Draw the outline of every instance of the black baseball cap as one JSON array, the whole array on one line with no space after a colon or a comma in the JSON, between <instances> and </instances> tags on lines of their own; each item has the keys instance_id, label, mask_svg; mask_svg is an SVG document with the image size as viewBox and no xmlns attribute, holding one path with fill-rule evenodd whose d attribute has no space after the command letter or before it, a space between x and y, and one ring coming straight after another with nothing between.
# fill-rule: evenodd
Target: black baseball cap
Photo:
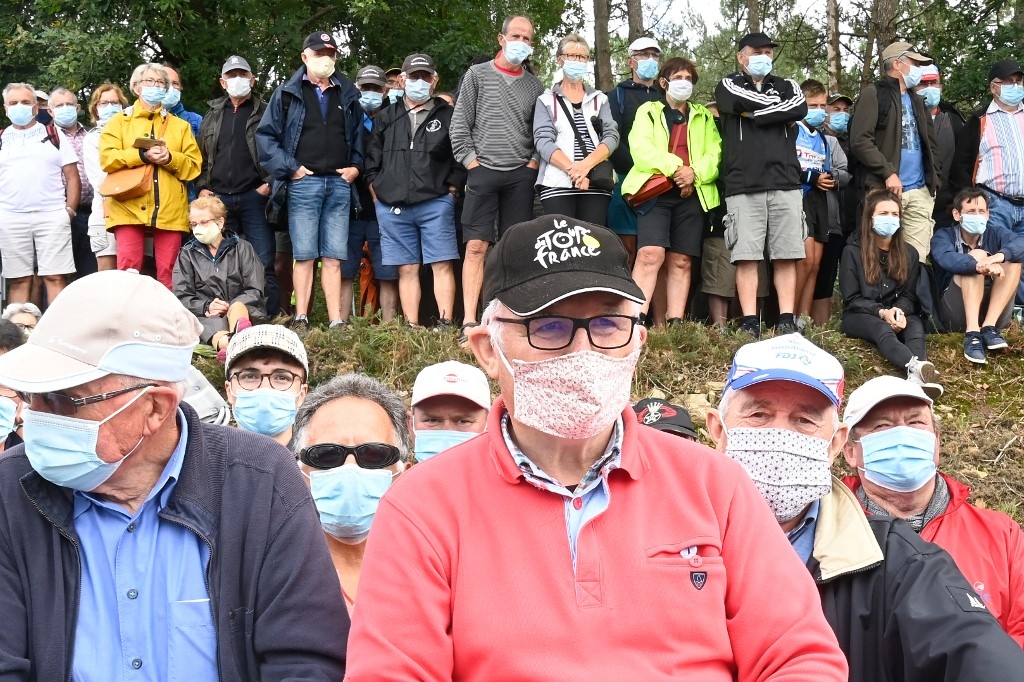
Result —
<instances>
[{"instance_id":1,"label":"black baseball cap","mask_svg":"<svg viewBox=\"0 0 1024 682\"><path fill-rule=\"evenodd\" d=\"M1021 66L1017 61L1009 59L1004 59L996 62L991 68L988 75L988 79L990 82L994 80L1003 80L1015 74L1020 73L1024 74Z\"/></svg>"},{"instance_id":2,"label":"black baseball cap","mask_svg":"<svg viewBox=\"0 0 1024 682\"><path fill-rule=\"evenodd\" d=\"M307 49L311 49L315 51L326 48L330 48L337 51L338 47L334 37L329 33L321 31L317 31L308 35L303 44L303 50Z\"/></svg>"},{"instance_id":3,"label":"black baseball cap","mask_svg":"<svg viewBox=\"0 0 1024 682\"><path fill-rule=\"evenodd\" d=\"M770 47L774 48L779 46L771 38L764 33L760 32L756 32L747 34L740 39L738 46L740 51L747 47L755 48L766 47Z\"/></svg>"},{"instance_id":4,"label":"black baseball cap","mask_svg":"<svg viewBox=\"0 0 1024 682\"><path fill-rule=\"evenodd\" d=\"M698 436L689 413L685 408L671 404L663 400L648 398L637 402L633 407L639 423L664 431L696 440Z\"/></svg>"},{"instance_id":5,"label":"black baseball cap","mask_svg":"<svg viewBox=\"0 0 1024 682\"><path fill-rule=\"evenodd\" d=\"M409 74L419 71L424 71L428 72L432 75L436 74L434 61L429 55L421 53L415 53L407 56L403 63L402 72Z\"/></svg>"},{"instance_id":6,"label":"black baseball cap","mask_svg":"<svg viewBox=\"0 0 1024 682\"><path fill-rule=\"evenodd\" d=\"M368 65L363 67L358 71L354 82L357 87L366 83L377 85L383 87L387 85L383 70L379 67L374 65Z\"/></svg>"},{"instance_id":7,"label":"black baseball cap","mask_svg":"<svg viewBox=\"0 0 1024 682\"><path fill-rule=\"evenodd\" d=\"M853 106L854 102L850 97L840 93L836 93L828 96L827 100L827 104L831 105L839 101L845 101L849 106Z\"/></svg>"},{"instance_id":8,"label":"black baseball cap","mask_svg":"<svg viewBox=\"0 0 1024 682\"><path fill-rule=\"evenodd\" d=\"M555 213L511 226L488 254L485 264L483 290L485 303L496 298L514 313L523 317L534 314L561 300L577 294L597 291L613 293L640 304L645 300L643 292L632 278L626 251L617 235L606 228Z\"/></svg>"}]
</instances>

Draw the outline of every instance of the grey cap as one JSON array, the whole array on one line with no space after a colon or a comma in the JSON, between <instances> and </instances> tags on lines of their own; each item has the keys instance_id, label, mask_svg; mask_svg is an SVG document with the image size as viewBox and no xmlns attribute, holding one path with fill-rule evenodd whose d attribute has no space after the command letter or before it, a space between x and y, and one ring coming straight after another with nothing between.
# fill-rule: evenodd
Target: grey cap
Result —
<instances>
[{"instance_id":1,"label":"grey cap","mask_svg":"<svg viewBox=\"0 0 1024 682\"><path fill-rule=\"evenodd\" d=\"M387 85L386 79L383 71L380 67L373 65L368 65L361 68L358 72L354 81L357 86L368 83L377 85L383 87Z\"/></svg>"},{"instance_id":2,"label":"grey cap","mask_svg":"<svg viewBox=\"0 0 1024 682\"><path fill-rule=\"evenodd\" d=\"M231 55L224 63L222 67L221 74L225 74L230 71L240 69L252 73L252 70L248 62L242 57L235 55Z\"/></svg>"}]
</instances>

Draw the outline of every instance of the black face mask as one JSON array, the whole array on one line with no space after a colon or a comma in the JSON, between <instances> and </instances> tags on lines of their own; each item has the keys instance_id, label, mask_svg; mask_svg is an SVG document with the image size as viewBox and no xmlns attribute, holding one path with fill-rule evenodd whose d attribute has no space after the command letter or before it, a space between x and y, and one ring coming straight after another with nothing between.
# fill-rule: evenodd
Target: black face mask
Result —
<instances>
[{"instance_id":1,"label":"black face mask","mask_svg":"<svg viewBox=\"0 0 1024 682\"><path fill-rule=\"evenodd\" d=\"M51 114L46 110L40 109L35 119L41 124L45 125L49 125L53 120Z\"/></svg>"}]
</instances>

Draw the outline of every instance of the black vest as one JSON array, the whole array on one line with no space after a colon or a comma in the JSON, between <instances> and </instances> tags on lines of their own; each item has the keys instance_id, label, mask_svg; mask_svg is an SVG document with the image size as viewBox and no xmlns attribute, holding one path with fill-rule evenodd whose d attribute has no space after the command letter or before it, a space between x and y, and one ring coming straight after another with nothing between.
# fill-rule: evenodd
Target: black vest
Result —
<instances>
[{"instance_id":1,"label":"black vest","mask_svg":"<svg viewBox=\"0 0 1024 682\"><path fill-rule=\"evenodd\" d=\"M350 165L346 129L345 114L341 99L341 88L333 84L325 93L328 99L326 121L321 113L321 107L315 84L303 80L302 89L305 108L304 118L295 157L298 162L317 175L336 174L336 170Z\"/></svg>"}]
</instances>

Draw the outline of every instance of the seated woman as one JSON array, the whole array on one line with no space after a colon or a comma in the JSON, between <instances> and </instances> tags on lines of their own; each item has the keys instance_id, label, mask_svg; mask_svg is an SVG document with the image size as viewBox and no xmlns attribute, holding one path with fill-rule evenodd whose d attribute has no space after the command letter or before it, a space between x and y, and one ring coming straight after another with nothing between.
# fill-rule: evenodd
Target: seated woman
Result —
<instances>
[{"instance_id":1,"label":"seated woman","mask_svg":"<svg viewBox=\"0 0 1024 682\"><path fill-rule=\"evenodd\" d=\"M623 196L636 194L652 176L659 174L671 179L675 185L669 190L637 207L637 255L632 275L647 299L641 311L647 316L659 274L668 252L666 317L669 325L683 320L692 277L692 260L701 256L707 213L721 204L717 181L722 152L722 141L713 117L706 107L690 101L698 76L695 63L681 57L672 57L664 63L658 77L658 85L665 93L664 100L644 103L637 111L629 137L629 144L634 164L622 185Z\"/></svg>"},{"instance_id":2,"label":"seated woman","mask_svg":"<svg viewBox=\"0 0 1024 682\"><path fill-rule=\"evenodd\" d=\"M860 230L851 234L842 256L839 275L843 304L841 331L849 337L862 339L874 343L891 364L908 370L908 380L921 385L926 394L936 400L944 389L936 382L938 371L926 359L925 332L916 290L920 267L918 251L906 242L901 227L902 208L899 197L885 190L875 190L867 195Z\"/></svg>"},{"instance_id":3,"label":"seated woman","mask_svg":"<svg viewBox=\"0 0 1024 682\"><path fill-rule=\"evenodd\" d=\"M231 334L252 325L252 321L266 318L264 286L264 269L253 247L232 232L225 230L226 208L219 198L212 196L197 199L191 203L189 211L189 225L195 237L180 250L173 272L173 292L186 308L195 315L204 328L199 341L211 345L218 350L218 359L223 359Z\"/></svg>"}]
</instances>

